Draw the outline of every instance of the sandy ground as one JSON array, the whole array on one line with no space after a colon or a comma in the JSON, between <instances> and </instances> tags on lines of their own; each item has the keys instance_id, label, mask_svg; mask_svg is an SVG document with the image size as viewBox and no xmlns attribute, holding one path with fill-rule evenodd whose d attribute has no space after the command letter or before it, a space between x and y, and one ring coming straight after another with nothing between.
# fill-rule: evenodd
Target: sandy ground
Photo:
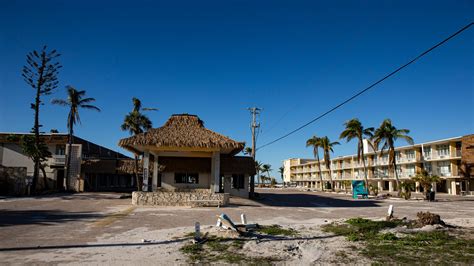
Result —
<instances>
[{"instance_id":1,"label":"sandy ground","mask_svg":"<svg viewBox=\"0 0 474 266\"><path fill-rule=\"evenodd\" d=\"M344 251L350 262L358 256L352 251L354 243L347 242L343 238L322 232L320 226L333 221L357 216L380 219L386 214L387 206L391 204L395 206L395 216L414 218L417 211L429 211L441 214L442 220L454 225L466 227L474 227L474 207L472 198L446 198L434 203L415 201L386 200L382 201L355 201L344 195L294 191L260 191L266 198L258 202L236 199L231 206L224 208L164 208L134 207L129 204L130 199L120 199L115 194L84 194L36 199L12 199L0 200L0 260L2 264L61 264L123 265L138 264L186 264L186 259L178 249L192 240L184 235L194 230L193 223L199 221L202 225L202 231L213 230L217 215L224 212L237 222L241 213L246 213L249 224L254 222L264 225L276 224L298 230L302 235L290 239L275 241L246 241L242 252L250 256L276 256L284 259L286 265L330 264L336 262L338 251ZM369 263L366 259L357 258L358 263Z\"/></svg>"}]
</instances>

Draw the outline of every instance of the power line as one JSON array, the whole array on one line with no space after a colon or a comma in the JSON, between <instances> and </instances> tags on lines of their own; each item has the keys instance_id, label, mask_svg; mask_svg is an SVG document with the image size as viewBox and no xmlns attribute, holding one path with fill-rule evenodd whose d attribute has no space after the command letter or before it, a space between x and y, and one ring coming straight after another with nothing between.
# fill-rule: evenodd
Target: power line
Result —
<instances>
[{"instance_id":1,"label":"power line","mask_svg":"<svg viewBox=\"0 0 474 266\"><path fill-rule=\"evenodd\" d=\"M399 67L395 70L390 73L366 88L360 91L344 101L335 106L329 110L320 115L303 125L278 138L259 147L257 149L261 149L283 139L293 134L311 124L339 108L369 90L377 85L395 74L413 63L433 50L447 42L462 32L466 30L474 24L471 22L450 36L422 53L407 63Z\"/></svg>"}]
</instances>

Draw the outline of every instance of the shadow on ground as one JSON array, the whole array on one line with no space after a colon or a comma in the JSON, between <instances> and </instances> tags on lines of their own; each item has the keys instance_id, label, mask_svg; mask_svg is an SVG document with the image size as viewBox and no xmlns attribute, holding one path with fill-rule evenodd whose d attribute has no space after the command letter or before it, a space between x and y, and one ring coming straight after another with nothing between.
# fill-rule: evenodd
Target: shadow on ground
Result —
<instances>
[{"instance_id":1,"label":"shadow on ground","mask_svg":"<svg viewBox=\"0 0 474 266\"><path fill-rule=\"evenodd\" d=\"M103 217L103 215L97 213L89 212L66 212L58 210L18 210L0 209L0 227L20 225L50 225L67 222L92 219Z\"/></svg>"},{"instance_id":2,"label":"shadow on ground","mask_svg":"<svg viewBox=\"0 0 474 266\"><path fill-rule=\"evenodd\" d=\"M255 200L259 203L265 206L290 207L360 207L380 207L379 201L375 200L364 199L356 200L339 198L328 196L324 196L315 194L301 193L279 193L263 192L259 192L260 199Z\"/></svg>"}]
</instances>

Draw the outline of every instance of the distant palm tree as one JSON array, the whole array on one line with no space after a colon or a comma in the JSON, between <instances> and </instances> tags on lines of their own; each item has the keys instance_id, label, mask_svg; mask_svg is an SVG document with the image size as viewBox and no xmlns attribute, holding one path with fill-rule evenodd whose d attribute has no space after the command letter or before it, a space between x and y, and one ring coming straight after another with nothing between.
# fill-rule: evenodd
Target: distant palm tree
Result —
<instances>
[{"instance_id":1,"label":"distant palm tree","mask_svg":"<svg viewBox=\"0 0 474 266\"><path fill-rule=\"evenodd\" d=\"M141 102L138 98L133 97L132 100L133 104L133 108L131 112L130 112L125 116L123 124L121 126L122 131L128 131L132 135L136 135L147 131L152 128L152 123L150 119L140 111L158 110L155 108L143 108ZM142 183L138 175L138 165L139 153L134 154L135 165L134 169L137 186L137 190L140 191L142 187Z\"/></svg>"},{"instance_id":2,"label":"distant palm tree","mask_svg":"<svg viewBox=\"0 0 474 266\"><path fill-rule=\"evenodd\" d=\"M250 147L245 147L245 149L243 151L244 154L247 155L251 155L252 153L252 148Z\"/></svg>"},{"instance_id":3,"label":"distant palm tree","mask_svg":"<svg viewBox=\"0 0 474 266\"><path fill-rule=\"evenodd\" d=\"M95 98L84 98L87 91L83 90L79 91L71 86L66 86L68 98L66 99L53 99L52 102L54 104L69 107L69 112L67 122L67 127L69 132L68 143L68 147L66 177L66 190L69 190L70 167L71 161L74 127L77 122L81 123L79 112L79 108L94 110L100 112L99 108L89 103L95 102Z\"/></svg>"},{"instance_id":4,"label":"distant palm tree","mask_svg":"<svg viewBox=\"0 0 474 266\"><path fill-rule=\"evenodd\" d=\"M259 161L255 161L255 162L256 171L259 187L261 183L261 177L260 172L262 172L262 167L263 163Z\"/></svg>"},{"instance_id":5,"label":"distant palm tree","mask_svg":"<svg viewBox=\"0 0 474 266\"><path fill-rule=\"evenodd\" d=\"M280 166L278 172L280 173L282 182L283 182L283 186L285 186L284 178L283 173L284 175L284 167L282 166L281 168Z\"/></svg>"},{"instance_id":6,"label":"distant palm tree","mask_svg":"<svg viewBox=\"0 0 474 266\"><path fill-rule=\"evenodd\" d=\"M269 180L271 179L270 176L270 171L272 171L271 166L270 164L263 164L262 166L262 170L261 168L262 172L263 172L267 173L267 179L265 180Z\"/></svg>"},{"instance_id":7,"label":"distant palm tree","mask_svg":"<svg viewBox=\"0 0 474 266\"><path fill-rule=\"evenodd\" d=\"M373 142L377 151L380 145L382 145L380 152L381 157L385 149L389 150L388 151L389 159L389 167L392 168L396 180L398 197L401 195L400 183L397 171L397 168L395 156L395 141L400 138L405 140L409 144L413 145L414 143L413 139L407 135L411 130L405 129L398 129L392 125L392 121L389 119L385 119L381 124L379 128L375 130L373 138Z\"/></svg>"},{"instance_id":8,"label":"distant palm tree","mask_svg":"<svg viewBox=\"0 0 474 266\"><path fill-rule=\"evenodd\" d=\"M323 184L323 180L322 176L321 169L319 154L319 149L321 146L321 138L320 138L315 135L314 136L307 140L306 143L306 147L312 147L313 149L313 154L317 162L319 174L321 185L321 190L325 189L324 188Z\"/></svg>"},{"instance_id":9,"label":"distant palm tree","mask_svg":"<svg viewBox=\"0 0 474 266\"><path fill-rule=\"evenodd\" d=\"M346 139L348 143L353 139L358 139L357 148L357 159L359 163L362 160L365 177L365 184L366 192L368 193L369 186L367 172L366 164L364 155L363 142L364 138L372 139L374 130L373 126L369 128L364 128L360 121L356 118L350 120L345 123L345 129L340 135L340 139Z\"/></svg>"},{"instance_id":10,"label":"distant palm tree","mask_svg":"<svg viewBox=\"0 0 474 266\"><path fill-rule=\"evenodd\" d=\"M320 145L323 150L324 154L324 160L326 167L329 171L330 180L331 184L331 190L334 191L334 185L331 174L330 167L331 162L330 161L330 152L333 152L333 147L336 145L340 145L340 143L338 142L331 142L329 138L326 136L321 138L320 139Z\"/></svg>"}]
</instances>

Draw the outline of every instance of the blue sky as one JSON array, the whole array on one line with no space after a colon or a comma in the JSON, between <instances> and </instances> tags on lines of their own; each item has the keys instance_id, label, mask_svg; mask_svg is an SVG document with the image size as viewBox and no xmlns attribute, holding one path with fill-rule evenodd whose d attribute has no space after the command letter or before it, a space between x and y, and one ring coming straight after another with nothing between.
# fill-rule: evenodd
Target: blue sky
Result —
<instances>
[{"instance_id":1,"label":"blue sky","mask_svg":"<svg viewBox=\"0 0 474 266\"><path fill-rule=\"evenodd\" d=\"M264 144L303 124L384 75L473 20L474 2L470 1L135 1L1 1L0 9L0 131L29 131L33 124L33 113L28 104L34 100L34 92L22 79L20 73L26 53L45 44L61 52L60 86L54 94L45 98L46 104L42 106L40 119L46 131L53 127L65 133L67 109L49 104L50 98L65 98L65 84L87 91L88 96L97 98L97 104L103 111L99 113L85 110L81 112L82 125L76 127L77 135L116 150L118 140L129 135L119 128L125 114L131 110L131 97L141 98L145 106L160 108L159 112L148 113L155 126L161 126L172 113L188 113L200 115L208 128L250 145L250 116L247 107L256 106L263 108L258 144ZM378 126L383 119L390 118L397 127L410 129L412 138L419 142L474 133L474 27L354 101L301 131L259 151L257 159L278 168L283 160L290 157L311 157L311 150L305 148L305 140L315 134L336 140L346 120L357 116L366 126ZM344 143L335 148L335 156L355 153L355 143Z\"/></svg>"}]
</instances>

